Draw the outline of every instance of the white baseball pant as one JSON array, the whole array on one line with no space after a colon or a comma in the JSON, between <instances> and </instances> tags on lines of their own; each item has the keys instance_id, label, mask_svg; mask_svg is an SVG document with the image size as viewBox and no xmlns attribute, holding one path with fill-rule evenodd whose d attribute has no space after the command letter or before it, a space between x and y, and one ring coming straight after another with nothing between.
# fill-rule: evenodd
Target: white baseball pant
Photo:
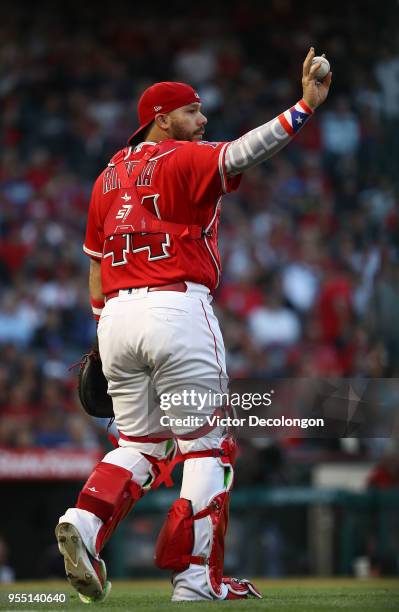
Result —
<instances>
[{"instance_id":1,"label":"white baseball pant","mask_svg":"<svg viewBox=\"0 0 399 612\"><path fill-rule=\"evenodd\" d=\"M159 291L150 292L145 288L119 291L119 295L106 303L101 316L98 328L99 347L109 392L112 397L117 429L127 438L132 436L136 440L120 439L118 448L108 453L102 461L131 470L133 481L142 486L150 476L151 465L142 452L161 459L165 456L167 441L154 443L136 439L160 432L159 419L163 413L159 408L149 412L149 391L152 385L158 398L162 393L179 393L191 382L204 391L225 392L227 388L224 345L218 322L211 306L212 299L206 286L187 282L187 292ZM225 489L225 470L217 457L186 460L184 467L181 496L191 500L195 513L206 506L212 497ZM206 578L204 566L191 565L188 569L174 576L173 601L213 599ZM69 510L60 520L68 520L77 526L91 554L95 554L95 540L102 521L87 511L75 508ZM223 431L215 429L204 436L189 440L177 440L182 453L219 447ZM208 518L195 521L195 540L193 555L207 556L210 546ZM180 406L169 409L172 417L193 413L190 408ZM201 412L205 414L213 414L215 407L206 405Z\"/></svg>"}]
</instances>

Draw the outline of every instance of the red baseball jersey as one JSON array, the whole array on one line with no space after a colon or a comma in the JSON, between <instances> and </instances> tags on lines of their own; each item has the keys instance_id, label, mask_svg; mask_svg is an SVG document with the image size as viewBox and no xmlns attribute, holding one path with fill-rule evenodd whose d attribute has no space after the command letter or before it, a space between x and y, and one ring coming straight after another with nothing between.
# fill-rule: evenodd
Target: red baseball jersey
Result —
<instances>
[{"instance_id":1,"label":"red baseball jersey","mask_svg":"<svg viewBox=\"0 0 399 612\"><path fill-rule=\"evenodd\" d=\"M109 240L104 234L104 222L117 194L120 199L120 207L115 217L122 225L131 208L130 198L121 188L116 166L111 165L103 171L96 181L93 190L89 209L86 236L83 248L86 254L101 262L102 286L105 295L119 289L134 287L157 286L182 281L190 281L206 285L211 291L218 285L221 271L220 256L218 249L218 230L221 196L238 188L241 176L227 177L225 167L225 154L228 143L192 142L166 140L159 144L154 156L150 158L138 177L136 184L140 203L159 219L175 223L200 226L207 232L202 239L193 240L165 233L134 233L123 239ZM153 147L154 143L143 143L134 149L126 147L123 151L128 175L140 161L148 145Z\"/></svg>"}]
</instances>

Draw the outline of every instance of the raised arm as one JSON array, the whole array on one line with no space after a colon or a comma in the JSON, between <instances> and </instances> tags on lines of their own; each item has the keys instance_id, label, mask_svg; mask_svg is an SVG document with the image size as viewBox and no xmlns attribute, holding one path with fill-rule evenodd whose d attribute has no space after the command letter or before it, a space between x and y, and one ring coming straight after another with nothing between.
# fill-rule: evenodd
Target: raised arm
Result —
<instances>
[{"instance_id":1,"label":"raised arm","mask_svg":"<svg viewBox=\"0 0 399 612\"><path fill-rule=\"evenodd\" d=\"M330 87L332 75L331 71L321 82L316 79L315 74L320 66L320 62L312 65L312 61L315 55L314 48L311 47L304 61L302 78L303 96L301 100L292 107L270 121L252 130L228 145L225 161L227 174L231 176L238 174L262 162L274 155L290 142L296 133L306 122L311 116L316 108L325 101Z\"/></svg>"}]
</instances>

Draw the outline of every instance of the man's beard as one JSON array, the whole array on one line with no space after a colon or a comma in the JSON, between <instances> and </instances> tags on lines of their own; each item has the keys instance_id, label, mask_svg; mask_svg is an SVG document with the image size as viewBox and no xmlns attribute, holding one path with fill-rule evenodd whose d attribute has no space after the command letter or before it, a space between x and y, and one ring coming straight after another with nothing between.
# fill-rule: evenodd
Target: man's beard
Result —
<instances>
[{"instance_id":1,"label":"man's beard","mask_svg":"<svg viewBox=\"0 0 399 612\"><path fill-rule=\"evenodd\" d=\"M193 133L187 130L176 122L172 122L171 126L172 128L172 137L174 140L185 141L192 141L195 135L197 135L196 132Z\"/></svg>"}]
</instances>

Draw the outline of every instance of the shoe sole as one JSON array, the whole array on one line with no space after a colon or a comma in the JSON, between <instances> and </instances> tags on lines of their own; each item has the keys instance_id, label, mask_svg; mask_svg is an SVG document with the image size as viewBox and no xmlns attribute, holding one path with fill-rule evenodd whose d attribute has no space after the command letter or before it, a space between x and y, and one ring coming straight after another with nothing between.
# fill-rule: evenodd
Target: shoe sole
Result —
<instances>
[{"instance_id":1,"label":"shoe sole","mask_svg":"<svg viewBox=\"0 0 399 612\"><path fill-rule=\"evenodd\" d=\"M110 582L106 580L103 588L95 569L91 563L79 532L71 523L61 523L56 526L55 532L60 552L63 555L67 580L78 593L83 596L81 600L87 603L103 601L108 594L111 586Z\"/></svg>"}]
</instances>

